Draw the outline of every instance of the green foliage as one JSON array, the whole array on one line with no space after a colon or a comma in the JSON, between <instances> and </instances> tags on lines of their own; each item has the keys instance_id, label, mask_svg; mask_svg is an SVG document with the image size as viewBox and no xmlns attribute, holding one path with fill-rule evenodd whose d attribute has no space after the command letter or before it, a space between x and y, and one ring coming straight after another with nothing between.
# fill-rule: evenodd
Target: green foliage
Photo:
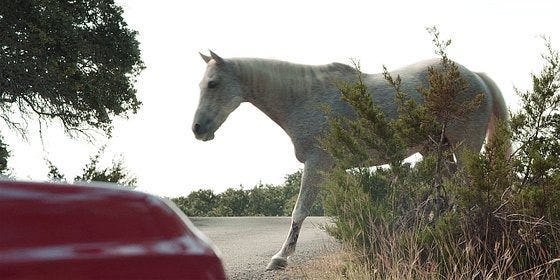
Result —
<instances>
[{"instance_id":1,"label":"green foliage","mask_svg":"<svg viewBox=\"0 0 560 280\"><path fill-rule=\"evenodd\" d=\"M345 176L347 174L342 174L337 176L333 173L332 177L327 182L327 194L325 197L325 209L329 216L334 216L335 227L327 228L330 234L341 240L346 241L353 246L361 244L365 247L372 247L368 244L371 227L366 226L369 222L376 222L369 219L376 218L380 215L374 216L368 213L374 212L374 206L380 204L375 204L365 192L360 187L356 178ZM350 243L349 240L355 240L355 242ZM339 169L335 172L344 172Z\"/></svg>"},{"instance_id":2,"label":"green foliage","mask_svg":"<svg viewBox=\"0 0 560 280\"><path fill-rule=\"evenodd\" d=\"M279 188L271 185L267 185L259 184L252 189L248 191L250 204L248 205L248 209L247 213L252 216L257 215L272 216L276 216L283 215L285 211L284 212L285 201L291 197L286 197L286 193L283 188Z\"/></svg>"},{"instance_id":3,"label":"green foliage","mask_svg":"<svg viewBox=\"0 0 560 280\"><path fill-rule=\"evenodd\" d=\"M424 200L419 202L409 201L405 204L422 204L424 214L436 215L449 206L447 197L444 193L443 183L446 160L452 156L455 147L450 147L445 137L447 128L454 122L464 121L469 114L479 106L483 99L483 95L479 94L470 101L462 96L467 89L467 84L460 74L457 65L446 57L445 49L451 41L440 41L439 32L435 28L428 31L433 35L437 53L442 56L440 66L428 68L428 86L417 89L423 98L423 102L419 104L400 88L401 80L400 76L393 78L384 66L383 76L396 92L395 102L397 106L398 118L386 119L383 112L373 101L375 92L369 92L363 81L362 75L357 64L357 83L345 83L339 86L341 98L354 108L357 116L350 118L327 115L328 127L320 142L321 146L333 157L338 168L344 170L349 167L359 165L368 165L370 159L380 159L389 163L392 170L383 174L390 183L392 199L408 191L422 190L422 194L414 194ZM427 159L418 171L412 171L402 164L408 148L420 145L424 144L423 155ZM426 173L428 166L433 167L431 180L421 179L414 175L420 172ZM413 184L421 182L415 190L405 187L410 179ZM360 171L361 176L381 176L379 172L371 175L367 172ZM402 208L404 205L392 205L392 208ZM337 177L328 179L338 181ZM412 209L402 209L407 212ZM334 172L333 174L346 174Z\"/></svg>"},{"instance_id":4,"label":"green foliage","mask_svg":"<svg viewBox=\"0 0 560 280\"><path fill-rule=\"evenodd\" d=\"M88 0L70 1L36 0L2 1L0 8L0 64L2 68L0 72L0 107L4 120L8 120L10 111L14 108L24 116L36 115L42 119L59 119L64 125L66 129L83 131L91 127L111 131L111 116L135 112L140 105L133 84L136 77L144 67L140 57L139 44L135 37L138 33L128 28L122 17L122 9L111 0Z\"/></svg>"},{"instance_id":5,"label":"green foliage","mask_svg":"<svg viewBox=\"0 0 560 280\"><path fill-rule=\"evenodd\" d=\"M479 107L485 96L481 92L474 98L470 100L466 100L460 96L468 89L466 81L460 75L457 64L447 58L446 49L451 43L451 40L441 41L439 32L435 27L427 28L429 33L433 36L433 42L436 48L435 52L441 57L441 69L434 67L428 68L428 87L423 87L418 89L419 93L424 97L424 106L431 116L435 117L439 121L440 125L444 127L453 121L460 120L465 120L466 116L474 110Z\"/></svg>"},{"instance_id":6,"label":"green foliage","mask_svg":"<svg viewBox=\"0 0 560 280\"><path fill-rule=\"evenodd\" d=\"M424 104L417 104L400 91L400 77L393 79L386 70L385 79L395 87L399 115L397 119L387 121L370 101L365 100L367 91L359 78L357 84L341 87L342 97L357 110L357 120L329 119L329 129L321 143L336 161L338 168L326 178L325 210L334 217L334 225L329 232L350 246L375 279L488 279L539 278L556 279L560 274L557 257L560 253L560 176L559 146L560 64L557 51L553 50L547 40L548 54L543 56L546 64L541 73L533 76L533 91L520 93L524 103L521 111L513 116L511 122L504 120L498 123L482 154L463 153L461 170L447 174L442 168L448 149L456 153L456 147L446 147L443 136L447 125L452 121L459 121L482 101L481 97L465 101L460 96L466 88L454 63L449 60L444 51L451 41L441 41L436 30L431 30L438 53L442 58L441 68L428 69L429 87L418 89L425 99ZM366 157L373 154L365 149L379 149L373 152L388 156L386 146L368 144L377 142L381 135L394 143L396 157L389 168L345 170L353 162L367 162ZM414 166L402 165L398 155L408 143L417 143L424 138L424 142L433 144L430 153ZM519 148L511 155L511 138ZM382 122L377 128L375 122Z\"/></svg>"},{"instance_id":7,"label":"green foliage","mask_svg":"<svg viewBox=\"0 0 560 280\"><path fill-rule=\"evenodd\" d=\"M129 175L129 173L126 169L123 159L113 160L111 167L103 168L99 167L99 161L101 154L101 152L90 158L90 162L86 164L81 175L75 177L73 181L93 182L91 181L102 182L106 182L115 183L121 186L129 188L134 188L137 182L137 178L133 176Z\"/></svg>"},{"instance_id":8,"label":"green foliage","mask_svg":"<svg viewBox=\"0 0 560 280\"><path fill-rule=\"evenodd\" d=\"M466 153L463 157L465 160L465 177L455 178L455 182L458 187L455 191L457 192L458 203L465 209L470 209L479 214L485 216L489 216L504 203L507 196L511 195L510 190L514 183L515 175L509 153L511 134L506 123L502 121L497 123L496 131L491 139L487 144L483 153L479 154ZM463 182L468 182L468 188L461 187Z\"/></svg>"},{"instance_id":9,"label":"green foliage","mask_svg":"<svg viewBox=\"0 0 560 280\"><path fill-rule=\"evenodd\" d=\"M191 193L184 199L179 199L180 203L178 205L187 215L192 216L209 216L208 213L212 213L215 207L218 200L218 197L214 194L212 190L199 190Z\"/></svg>"},{"instance_id":10,"label":"green foliage","mask_svg":"<svg viewBox=\"0 0 560 280\"><path fill-rule=\"evenodd\" d=\"M125 188L134 189L138 179L128 171L122 158L117 160L113 160L111 167L101 167L99 162L105 147L102 147L96 154L91 157L89 161L84 167L81 175L76 176L72 182L103 182L114 183ZM48 176L50 180L57 181L68 181L58 168L50 161L46 159L49 169Z\"/></svg>"},{"instance_id":11,"label":"green foliage","mask_svg":"<svg viewBox=\"0 0 560 280\"><path fill-rule=\"evenodd\" d=\"M242 187L238 188L229 188L225 192L218 194L214 194L212 190L200 190L192 192L186 197L179 197L170 199L188 216L289 216L294 206L298 194L302 172L298 171L286 176L284 184L278 186L259 184L252 189L244 190ZM310 215L323 215L323 210L320 200L312 208Z\"/></svg>"},{"instance_id":12,"label":"green foliage","mask_svg":"<svg viewBox=\"0 0 560 280\"><path fill-rule=\"evenodd\" d=\"M54 120L60 121L67 132L73 135L79 133L87 136L95 129L110 135L113 119L117 116L126 117L131 113L136 113L141 103L137 98L134 85L136 78L144 67L140 54L139 43L136 39L137 32L130 29L122 17L122 8L116 5L113 0L88 0L66 1L44 0L13 0L0 3L0 85L0 118L8 127L24 136L28 133L26 123L31 120L38 119L41 125ZM6 153L0 151L0 169L8 159Z\"/></svg>"},{"instance_id":13,"label":"green foliage","mask_svg":"<svg viewBox=\"0 0 560 280\"><path fill-rule=\"evenodd\" d=\"M396 132L395 120L387 120L382 110L372 102L372 98L366 86L363 81L363 77L358 64L355 64L357 72L357 83L339 83L338 88L341 94L341 98L348 103L354 108L356 114L355 118L348 118L329 115L327 133L322 136L319 140L321 145L336 161L339 166L344 168L353 166L357 163L370 164L369 160L375 157L390 162L392 166L399 166L402 161L405 157L403 141Z\"/></svg>"},{"instance_id":14,"label":"green foliage","mask_svg":"<svg viewBox=\"0 0 560 280\"><path fill-rule=\"evenodd\" d=\"M522 101L521 110L512 116L511 125L514 137L519 146L516 153L519 164L516 165L516 170L523 179L518 186L524 198L520 202L526 213L538 217L545 217L558 221L560 217L559 211L560 183L560 102L560 59L558 50L553 49L549 40L545 38L546 53L542 57L545 63L540 73L531 75L533 86L532 90L524 91L516 90Z\"/></svg>"},{"instance_id":15,"label":"green foliage","mask_svg":"<svg viewBox=\"0 0 560 280\"><path fill-rule=\"evenodd\" d=\"M10 155L10 154L5 143L4 144L3 139L1 135L0 136L0 175L7 175L8 169L8 159Z\"/></svg>"},{"instance_id":16,"label":"green foliage","mask_svg":"<svg viewBox=\"0 0 560 280\"><path fill-rule=\"evenodd\" d=\"M247 210L249 207L250 201L250 197L248 192L244 190L241 187L236 189L232 188L227 189L226 191L218 195L218 200L217 204L212 211L213 215L218 216L247 216Z\"/></svg>"},{"instance_id":17,"label":"green foliage","mask_svg":"<svg viewBox=\"0 0 560 280\"><path fill-rule=\"evenodd\" d=\"M49 169L49 171L47 175L48 177L51 181L57 181L62 182L66 181L64 174L60 171L58 167L53 164L50 160L46 159L47 164Z\"/></svg>"}]
</instances>

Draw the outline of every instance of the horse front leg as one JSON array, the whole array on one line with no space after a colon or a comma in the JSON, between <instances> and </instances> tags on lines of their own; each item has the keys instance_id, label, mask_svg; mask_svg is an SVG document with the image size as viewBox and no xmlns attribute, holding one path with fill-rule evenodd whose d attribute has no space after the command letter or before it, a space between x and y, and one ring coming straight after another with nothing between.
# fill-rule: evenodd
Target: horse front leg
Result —
<instances>
[{"instance_id":1,"label":"horse front leg","mask_svg":"<svg viewBox=\"0 0 560 280\"><path fill-rule=\"evenodd\" d=\"M267 270L273 270L285 268L287 265L287 259L295 250L300 231L304 220L308 216L319 192L319 185L321 184L322 176L321 172L324 168L326 161L324 160L309 160L305 162L304 170L302 176L299 195L292 213L292 220L290 229L288 235L279 252L273 256L267 267Z\"/></svg>"}]
</instances>

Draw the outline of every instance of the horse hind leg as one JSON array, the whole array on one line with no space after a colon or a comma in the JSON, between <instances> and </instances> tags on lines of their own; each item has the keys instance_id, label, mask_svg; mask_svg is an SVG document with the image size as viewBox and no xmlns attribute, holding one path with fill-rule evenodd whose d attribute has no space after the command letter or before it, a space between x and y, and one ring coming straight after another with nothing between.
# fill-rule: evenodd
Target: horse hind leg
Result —
<instances>
[{"instance_id":1,"label":"horse hind leg","mask_svg":"<svg viewBox=\"0 0 560 280\"><path fill-rule=\"evenodd\" d=\"M438 145L440 146L439 149L441 149L441 157L440 162L442 165L440 170L443 172L444 176L448 176L456 172L457 168L457 160L456 162L457 155L455 155L454 147L446 136L445 136L442 143L432 143L432 145L427 145L418 153L423 157L430 155L437 155Z\"/></svg>"},{"instance_id":2,"label":"horse hind leg","mask_svg":"<svg viewBox=\"0 0 560 280\"><path fill-rule=\"evenodd\" d=\"M452 143L454 151L456 157L457 167L458 169L462 169L464 166L464 159L465 153L474 154L479 154L484 144L486 135L484 131L471 131L469 134L465 133L462 138L458 139L454 139Z\"/></svg>"},{"instance_id":3,"label":"horse hind leg","mask_svg":"<svg viewBox=\"0 0 560 280\"><path fill-rule=\"evenodd\" d=\"M300 191L296 204L292 213L292 217L291 226L288 235L279 252L273 256L266 269L271 270L282 269L286 267L288 262L288 257L295 252L296 245L303 222L309 214L318 194L321 181L321 167L325 161L309 160L305 162L305 164L301 182Z\"/></svg>"}]
</instances>

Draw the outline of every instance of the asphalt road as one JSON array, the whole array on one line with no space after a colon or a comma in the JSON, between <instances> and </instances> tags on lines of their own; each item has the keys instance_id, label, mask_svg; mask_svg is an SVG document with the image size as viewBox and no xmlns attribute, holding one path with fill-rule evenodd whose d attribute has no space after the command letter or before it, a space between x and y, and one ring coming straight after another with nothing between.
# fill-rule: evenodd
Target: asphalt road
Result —
<instances>
[{"instance_id":1,"label":"asphalt road","mask_svg":"<svg viewBox=\"0 0 560 280\"><path fill-rule=\"evenodd\" d=\"M291 218L287 217L218 217L216 218L191 218L192 222L209 238L219 250L229 279L290 279L284 271L266 272L265 268L271 257L280 249L289 230ZM301 265L312 258L327 252L337 245L334 239L325 233L321 226L328 223L328 219L323 217L308 217L303 224L295 254L289 260L288 266Z\"/></svg>"}]
</instances>

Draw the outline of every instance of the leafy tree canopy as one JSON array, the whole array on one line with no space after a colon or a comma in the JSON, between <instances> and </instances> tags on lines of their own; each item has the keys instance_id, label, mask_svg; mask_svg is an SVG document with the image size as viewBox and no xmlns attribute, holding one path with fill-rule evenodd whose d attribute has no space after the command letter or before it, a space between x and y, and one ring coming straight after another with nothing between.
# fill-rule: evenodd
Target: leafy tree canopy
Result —
<instances>
[{"instance_id":1,"label":"leafy tree canopy","mask_svg":"<svg viewBox=\"0 0 560 280\"><path fill-rule=\"evenodd\" d=\"M25 134L24 128L14 117L14 113L20 113L24 121L34 115L42 121L56 119L61 121L67 132L86 132L94 127L110 134L112 116L125 116L130 112L135 113L141 104L136 95L136 90L133 85L137 76L144 67L140 55L139 44L135 37L137 33L129 28L122 17L122 9L111 0L75 0L65 1L43 0L14 0L0 2L0 85L0 116L7 124Z\"/></svg>"}]
</instances>

